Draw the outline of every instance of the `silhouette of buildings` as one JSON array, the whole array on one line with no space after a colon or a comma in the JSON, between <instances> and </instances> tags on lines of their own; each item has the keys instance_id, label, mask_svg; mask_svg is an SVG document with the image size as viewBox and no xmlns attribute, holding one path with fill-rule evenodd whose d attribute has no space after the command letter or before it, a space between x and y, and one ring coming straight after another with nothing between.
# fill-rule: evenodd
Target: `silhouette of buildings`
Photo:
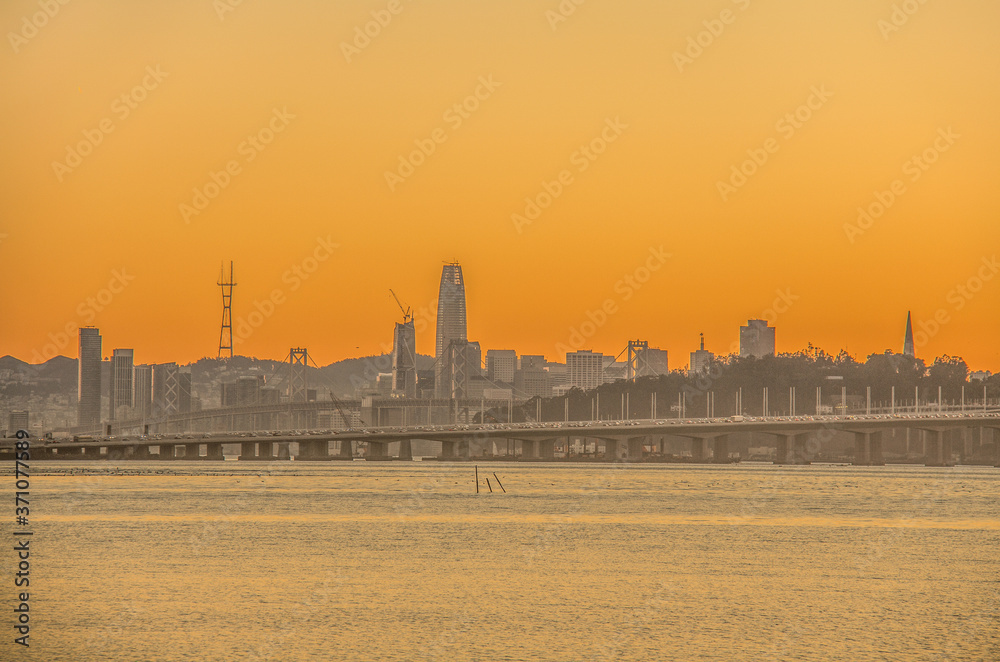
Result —
<instances>
[{"instance_id":1,"label":"silhouette of buildings","mask_svg":"<svg viewBox=\"0 0 1000 662\"><path fill-rule=\"evenodd\" d=\"M775 355L775 328L768 326L767 320L751 319L746 326L740 326L740 356L761 358Z\"/></svg>"},{"instance_id":2,"label":"silhouette of buildings","mask_svg":"<svg viewBox=\"0 0 1000 662\"><path fill-rule=\"evenodd\" d=\"M415 330L414 321L411 319L403 323L396 323L393 338L392 367L392 377L391 390L394 395L410 398L416 397L417 378L416 367Z\"/></svg>"},{"instance_id":3,"label":"silhouette of buildings","mask_svg":"<svg viewBox=\"0 0 1000 662\"><path fill-rule=\"evenodd\" d=\"M566 366L568 373L568 387L586 390L598 387L603 383L604 365L604 355L590 350L582 350L566 354Z\"/></svg>"},{"instance_id":4,"label":"silhouette of buildings","mask_svg":"<svg viewBox=\"0 0 1000 662\"><path fill-rule=\"evenodd\" d=\"M700 348L690 354L690 364L689 371L694 374L700 374L707 373L711 364L715 357L713 353L705 350L704 334L700 335Z\"/></svg>"},{"instance_id":5,"label":"silhouette of buildings","mask_svg":"<svg viewBox=\"0 0 1000 662\"><path fill-rule=\"evenodd\" d=\"M446 264L443 268L440 282L438 302L436 336L436 349L435 358L439 360L444 356L450 342L454 340L465 342L467 337L466 302L463 274L461 266L457 262Z\"/></svg>"},{"instance_id":6,"label":"silhouette of buildings","mask_svg":"<svg viewBox=\"0 0 1000 662\"><path fill-rule=\"evenodd\" d=\"M512 385L514 382L514 376L517 369L517 355L515 350L488 350L486 356L486 371L488 379L498 385Z\"/></svg>"},{"instance_id":7,"label":"silhouette of buildings","mask_svg":"<svg viewBox=\"0 0 1000 662\"><path fill-rule=\"evenodd\" d=\"M113 421L120 407L133 407L133 349L114 349L111 361L109 419Z\"/></svg>"},{"instance_id":8,"label":"silhouette of buildings","mask_svg":"<svg viewBox=\"0 0 1000 662\"><path fill-rule=\"evenodd\" d=\"M133 368L133 399L134 415L142 417L149 417L152 412L152 399L153 365L140 365Z\"/></svg>"},{"instance_id":9,"label":"silhouette of buildings","mask_svg":"<svg viewBox=\"0 0 1000 662\"><path fill-rule=\"evenodd\" d=\"M11 410L8 416L8 434L16 433L19 430L29 430L29 411L21 410Z\"/></svg>"},{"instance_id":10,"label":"silhouette of buildings","mask_svg":"<svg viewBox=\"0 0 1000 662\"><path fill-rule=\"evenodd\" d=\"M79 332L78 375L78 408L77 425L89 429L99 429L101 421L100 412L101 408L102 382L101 376L102 346L102 339L99 329L92 327L80 327Z\"/></svg>"}]
</instances>

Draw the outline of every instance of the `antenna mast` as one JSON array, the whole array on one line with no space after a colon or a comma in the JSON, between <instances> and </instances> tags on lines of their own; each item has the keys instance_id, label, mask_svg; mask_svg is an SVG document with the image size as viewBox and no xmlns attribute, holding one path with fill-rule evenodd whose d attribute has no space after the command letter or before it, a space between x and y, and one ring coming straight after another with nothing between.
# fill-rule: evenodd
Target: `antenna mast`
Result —
<instances>
[{"instance_id":1,"label":"antenna mast","mask_svg":"<svg viewBox=\"0 0 1000 662\"><path fill-rule=\"evenodd\" d=\"M222 358L224 350L229 352L229 359L233 357L232 323L231 310L233 288L236 284L233 278L233 263L231 260L230 267L230 273L227 281L224 276L224 265L220 265L220 277L217 284L222 288L223 314L220 335L218 358Z\"/></svg>"}]
</instances>

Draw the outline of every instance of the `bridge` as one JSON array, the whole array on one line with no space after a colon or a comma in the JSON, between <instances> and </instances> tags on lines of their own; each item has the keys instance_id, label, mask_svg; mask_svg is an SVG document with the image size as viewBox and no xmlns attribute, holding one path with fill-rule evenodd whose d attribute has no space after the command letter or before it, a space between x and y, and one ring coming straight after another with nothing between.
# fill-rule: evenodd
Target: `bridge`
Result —
<instances>
[{"instance_id":1,"label":"bridge","mask_svg":"<svg viewBox=\"0 0 1000 662\"><path fill-rule=\"evenodd\" d=\"M978 430L977 456L992 466L1000 466L1000 434L1000 411L982 411L974 413L946 413L844 416L788 416L749 418L738 416L722 419L552 422L544 423L373 427L357 429L261 434L253 433L146 435L138 437L76 438L68 441L32 440L31 459L84 460L102 459L117 460L224 460L224 446L238 447L240 461L263 461L290 459L301 461L353 460L363 448L363 460L413 460L412 446L415 441L436 442L441 450L434 459L449 461L474 459L473 447L501 441L509 452L498 459L534 461L574 460L568 453L571 441L595 451L574 458L601 461L663 461L665 438L683 439L690 444L689 462L720 463L740 461L729 452L729 438L742 432L768 436L774 444L774 464L807 464L822 456L822 450L837 434L853 436L853 465L884 465L883 436L901 431L920 440L922 460L926 466L954 466L954 431ZM13 439L1 439L0 454L13 454Z\"/></svg>"}]
</instances>

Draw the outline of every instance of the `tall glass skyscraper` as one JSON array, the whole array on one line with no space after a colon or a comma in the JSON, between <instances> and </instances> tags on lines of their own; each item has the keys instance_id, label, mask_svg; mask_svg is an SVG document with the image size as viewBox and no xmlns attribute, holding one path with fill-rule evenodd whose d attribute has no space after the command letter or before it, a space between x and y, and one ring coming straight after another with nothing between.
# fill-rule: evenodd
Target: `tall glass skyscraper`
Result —
<instances>
[{"instance_id":1,"label":"tall glass skyscraper","mask_svg":"<svg viewBox=\"0 0 1000 662\"><path fill-rule=\"evenodd\" d=\"M118 407L133 407L133 349L115 349L112 356L111 367L111 381L109 415L110 420L115 420Z\"/></svg>"},{"instance_id":2,"label":"tall glass skyscraper","mask_svg":"<svg viewBox=\"0 0 1000 662\"><path fill-rule=\"evenodd\" d=\"M463 275L461 266L457 262L446 264L443 268L439 291L436 334L436 352L435 357L440 362L452 340L467 342L466 303Z\"/></svg>"},{"instance_id":3,"label":"tall glass skyscraper","mask_svg":"<svg viewBox=\"0 0 1000 662\"><path fill-rule=\"evenodd\" d=\"M98 328L92 327L80 327L79 332L78 375L78 426L88 429L96 430L100 428L102 339Z\"/></svg>"}]
</instances>

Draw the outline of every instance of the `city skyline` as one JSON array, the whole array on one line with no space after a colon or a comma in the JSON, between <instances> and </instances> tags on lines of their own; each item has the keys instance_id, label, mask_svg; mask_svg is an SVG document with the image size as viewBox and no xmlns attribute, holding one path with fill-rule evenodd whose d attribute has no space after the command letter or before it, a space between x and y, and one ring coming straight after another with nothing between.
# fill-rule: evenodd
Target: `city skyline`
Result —
<instances>
[{"instance_id":1,"label":"city skyline","mask_svg":"<svg viewBox=\"0 0 1000 662\"><path fill-rule=\"evenodd\" d=\"M237 354L278 357L289 344L311 347L326 360L381 353L398 311L386 291L393 287L416 311L418 352L432 354L435 340L420 329L421 313L436 297L437 265L455 258L468 270L468 325L483 348L514 346L524 353L550 355L590 318L609 300L617 310L584 344L609 352L630 337L648 338L677 357L688 354L703 331L713 352L726 352L734 322L777 315L779 352L816 345L861 356L898 346L899 318L912 310L915 336L927 326L918 356L961 355L973 366L999 371L1000 284L996 278L1000 203L993 192L1000 130L996 123L999 6L984 1L924 6L901 27L891 24L892 2L844 6L732 2L583 7L555 24L535 3L410 5L359 53L343 53L375 8L311 6L300 11L242 4L220 19L208 6L158 6L149 22L99 0L54 20L8 52L3 65L16 95L0 131L8 148L0 165L3 204L0 314L18 321L3 333L1 353L28 358L63 335L57 354L71 355L77 326L104 328L106 346L149 347L148 361L188 361L217 354L220 261L234 260L239 278L233 310ZM0 8L0 20L16 33L27 9L11 2ZM256 48L261 32L302 45L302 49ZM175 39L177 25L191 26L192 40ZM429 34L441 48L420 47ZM723 6L734 22L719 23Z\"/></svg>"},{"instance_id":2,"label":"city skyline","mask_svg":"<svg viewBox=\"0 0 1000 662\"><path fill-rule=\"evenodd\" d=\"M445 346L453 340L474 345L478 353L482 370L487 370L487 352L494 352L513 344L500 340L496 347L486 346L481 343L468 341L465 281L460 262L445 262L439 284L439 296L451 302L444 311L437 304L437 299L421 309L406 307L392 294L403 313L404 323L395 323L390 343L381 342L376 353L369 355L390 354L397 360L395 346L403 347L401 366L408 375L402 379L407 383L393 389L409 392L415 379L414 358L417 354L434 357L440 364L444 350L435 350L435 354L420 353L421 335L417 329L434 338L436 347ZM857 360L863 361L867 356L888 351L922 359L929 365L934 359L943 356L966 358L959 353L945 351L934 356L920 356L919 351L941 328L940 320L921 321L914 333L911 311L907 311L902 340L895 346L888 344L882 349L862 354L853 353L843 347L829 348L812 343L796 348L779 348L776 342L776 328L769 319L750 319L747 325L739 325L734 340L727 345L724 340L706 349L704 332L699 334L699 346L694 349L684 341L657 335L653 340L654 344L678 346L679 355L695 358L698 351L714 357L741 356L793 353L814 347L833 355L845 350ZM615 346L612 339L607 347L594 342L586 330L601 328L600 317L588 310L588 318L578 327L570 330L569 343L578 342L579 348L560 341L554 344L554 351L538 353L550 362L566 363L568 354L579 350L594 351L613 357L619 355L635 334L627 335L622 347ZM778 320L779 301L794 302L787 293L779 292L773 308L764 312ZM357 354L332 358L329 363L367 356ZM966 361L971 371L994 371ZM185 362L176 356L150 363ZM237 315L235 338L239 341L238 329L245 319ZM515 355L534 355L531 351L514 348ZM83 336L77 339L78 357L82 356ZM57 345L51 337L47 344L49 353ZM145 348L152 355L161 356L157 348ZM15 357L29 362L37 357L37 349L34 357ZM186 361L190 363L211 355L207 354ZM720 346L727 347L725 351L710 351ZM76 332L95 327L82 325ZM682 365L685 370L693 366L689 362ZM271 359L276 357L264 355L255 357ZM100 346L102 336L98 335L96 343Z\"/></svg>"}]
</instances>

